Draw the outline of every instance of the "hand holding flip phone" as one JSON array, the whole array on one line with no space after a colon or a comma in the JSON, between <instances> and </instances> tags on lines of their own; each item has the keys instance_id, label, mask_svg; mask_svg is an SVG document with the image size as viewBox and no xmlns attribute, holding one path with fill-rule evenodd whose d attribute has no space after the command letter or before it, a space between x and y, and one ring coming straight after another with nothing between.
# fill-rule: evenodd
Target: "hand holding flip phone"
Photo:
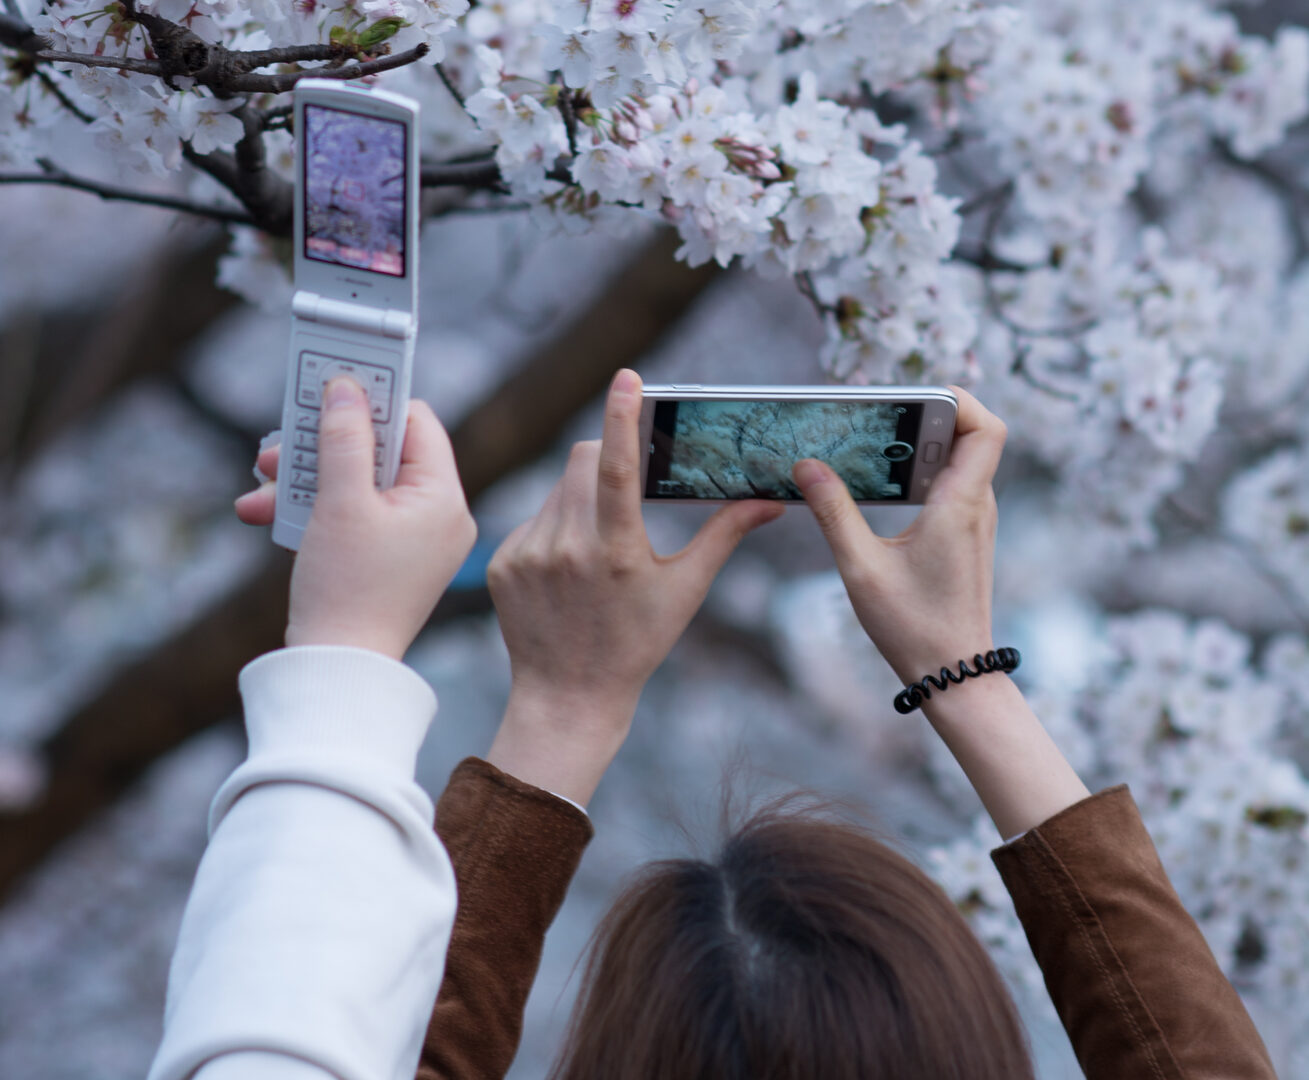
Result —
<instances>
[{"instance_id":1,"label":"hand holding flip phone","mask_svg":"<svg viewBox=\"0 0 1309 1080\"><path fill-rule=\"evenodd\" d=\"M406 424L417 317L418 229L418 104L400 95L327 79L305 79L296 84L294 102L296 157L293 318L282 424L282 453L272 537L278 545L297 551L315 501L318 483L318 430L325 384L336 376L348 375L361 385L370 402L375 436L374 479L379 489L392 486L398 469Z\"/></svg>"},{"instance_id":2,"label":"hand holding flip phone","mask_svg":"<svg viewBox=\"0 0 1309 1080\"><path fill-rule=\"evenodd\" d=\"M958 399L947 387L751 386L673 385L645 387L641 427L643 458L642 488L644 500L677 503L718 502L757 498L802 502L804 498L790 475L795 462L809 457L823 461L841 476L856 502L867 504L922 504L949 457Z\"/></svg>"}]
</instances>

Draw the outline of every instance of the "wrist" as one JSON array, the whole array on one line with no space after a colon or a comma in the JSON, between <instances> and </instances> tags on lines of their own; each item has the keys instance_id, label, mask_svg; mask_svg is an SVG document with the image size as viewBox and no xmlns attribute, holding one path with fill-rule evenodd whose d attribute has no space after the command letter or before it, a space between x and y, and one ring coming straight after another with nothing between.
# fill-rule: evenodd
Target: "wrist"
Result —
<instances>
[{"instance_id":1,"label":"wrist","mask_svg":"<svg viewBox=\"0 0 1309 1080\"><path fill-rule=\"evenodd\" d=\"M940 679L942 667L958 674L960 661L967 663L970 668L975 668L974 659L997 649L990 632L973 635L960 635L960 639L950 644L916 646L895 656L887 658L896 674L905 686L925 680L929 675ZM933 687L933 698L937 693Z\"/></svg>"},{"instance_id":2,"label":"wrist","mask_svg":"<svg viewBox=\"0 0 1309 1080\"><path fill-rule=\"evenodd\" d=\"M922 702L921 709L938 733L952 727L966 725L981 711L986 711L988 715L1007 713L1021 708L1026 713L1027 708L1021 691L1008 673L996 671L956 684L950 684L944 691L932 687L931 697Z\"/></svg>"},{"instance_id":3,"label":"wrist","mask_svg":"<svg viewBox=\"0 0 1309 1080\"><path fill-rule=\"evenodd\" d=\"M491 764L522 781L586 805L629 732L636 702L588 694L538 690L516 686L512 689L506 711L487 758Z\"/></svg>"},{"instance_id":4,"label":"wrist","mask_svg":"<svg viewBox=\"0 0 1309 1080\"><path fill-rule=\"evenodd\" d=\"M285 645L289 648L304 646L337 646L353 648L379 653L394 660L402 662L412 640L405 640L402 634L387 633L356 623L345 622L333 623L296 621L293 617L288 623L284 636Z\"/></svg>"}]
</instances>

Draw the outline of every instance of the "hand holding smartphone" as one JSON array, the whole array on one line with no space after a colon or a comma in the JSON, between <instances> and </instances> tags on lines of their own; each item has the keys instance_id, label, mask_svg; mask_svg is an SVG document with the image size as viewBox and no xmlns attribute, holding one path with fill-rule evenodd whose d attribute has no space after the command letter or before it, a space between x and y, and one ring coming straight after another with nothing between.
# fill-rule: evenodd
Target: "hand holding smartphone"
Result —
<instances>
[{"instance_id":1,"label":"hand holding smartphone","mask_svg":"<svg viewBox=\"0 0 1309 1080\"><path fill-rule=\"evenodd\" d=\"M642 490L645 501L682 503L719 502L758 498L800 503L804 498L791 475L795 462L811 457L826 462L845 482L856 503L922 504L949 458L957 410L957 396L946 387L708 386L674 384L645 387L641 420Z\"/></svg>"},{"instance_id":2,"label":"hand holding smartphone","mask_svg":"<svg viewBox=\"0 0 1309 1080\"><path fill-rule=\"evenodd\" d=\"M418 226L418 104L407 97L336 80L304 78L295 87L296 157L293 320L282 424L283 449L272 537L280 545L297 551L318 493L318 444L324 387L333 377L348 376L360 385L367 397L374 430L374 483L379 489L392 486L399 466L409 397L417 313Z\"/></svg>"}]
</instances>

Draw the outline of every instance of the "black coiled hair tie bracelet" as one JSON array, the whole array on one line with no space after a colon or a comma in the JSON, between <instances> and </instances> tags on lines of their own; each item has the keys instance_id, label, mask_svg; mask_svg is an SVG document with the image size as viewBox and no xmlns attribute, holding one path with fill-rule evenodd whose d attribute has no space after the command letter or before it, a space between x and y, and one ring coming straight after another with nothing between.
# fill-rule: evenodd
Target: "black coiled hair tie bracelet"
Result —
<instances>
[{"instance_id":1,"label":"black coiled hair tie bracelet","mask_svg":"<svg viewBox=\"0 0 1309 1080\"><path fill-rule=\"evenodd\" d=\"M942 692L952 683L961 683L967 678L975 678L981 675L998 671L1008 673L1016 669L1021 662L1021 656L1016 648L1001 648L973 656L974 668L970 668L965 660L960 660L957 665L957 672L948 667L941 667L939 678L930 674L926 675L923 681L911 684L895 696L893 704L898 713L907 714L919 708L923 701L930 698L932 687Z\"/></svg>"}]
</instances>

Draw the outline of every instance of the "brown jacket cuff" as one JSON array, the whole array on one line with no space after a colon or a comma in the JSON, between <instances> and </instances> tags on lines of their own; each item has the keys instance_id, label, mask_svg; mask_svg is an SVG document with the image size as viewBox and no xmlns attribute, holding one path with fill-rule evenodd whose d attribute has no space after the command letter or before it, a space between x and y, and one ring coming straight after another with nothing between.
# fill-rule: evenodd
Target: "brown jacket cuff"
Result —
<instances>
[{"instance_id":1,"label":"brown jacket cuff","mask_svg":"<svg viewBox=\"0 0 1309 1080\"><path fill-rule=\"evenodd\" d=\"M1266 1049L1233 987L1222 973L1198 926L1186 911L1168 879L1127 787L1119 785L1082 800L992 854L1044 975L1046 985L1088 1080L1122 1080L1139 1077L1155 1080L1276 1080Z\"/></svg>"},{"instance_id":2,"label":"brown jacket cuff","mask_svg":"<svg viewBox=\"0 0 1309 1080\"><path fill-rule=\"evenodd\" d=\"M480 759L467 758L457 766L436 807L436 828L454 864L458 893L458 906L444 976L418 1068L418 1080L467 1080L503 1076L513 1061L521 1034L523 1010L539 965L545 933L556 915L593 831L588 815L570 803L511 776Z\"/></svg>"}]
</instances>

